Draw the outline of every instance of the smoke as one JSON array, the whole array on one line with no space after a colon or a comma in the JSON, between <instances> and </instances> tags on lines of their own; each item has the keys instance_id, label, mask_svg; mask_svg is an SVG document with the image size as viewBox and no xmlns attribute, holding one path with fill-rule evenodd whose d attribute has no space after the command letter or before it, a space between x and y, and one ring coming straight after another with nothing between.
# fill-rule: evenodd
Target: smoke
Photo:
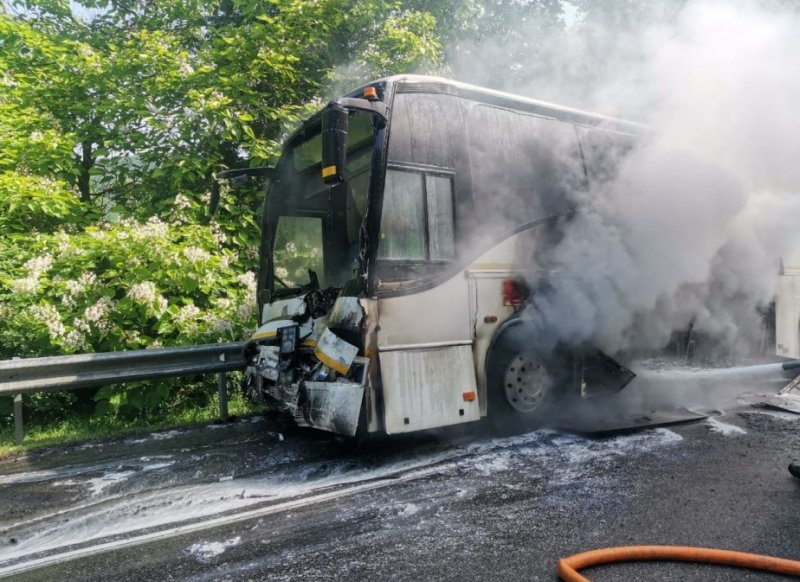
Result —
<instances>
[{"instance_id":1,"label":"smoke","mask_svg":"<svg viewBox=\"0 0 800 582\"><path fill-rule=\"evenodd\" d=\"M655 128L653 134L638 140L629 153L606 168L606 179L572 191L571 198L579 210L563 227L562 236L540 256L541 264L553 273L546 288L534 295L532 309L528 310L529 331L543 349L552 349L559 342L572 346L591 344L610 352L662 348L674 332L693 324L695 329L729 345L761 333L759 311L772 300L776 289L780 258L800 246L800 75L800 20L798 13L753 2L720 2L700 0L668 12L669 18L622 31L587 21L551 38L539 38L553 64L542 74L541 62L519 64L518 70L537 69L535 77L522 87L518 76L509 85L472 65L467 78L455 65L456 77L479 83L491 80L498 88L642 122Z\"/></svg>"}]
</instances>

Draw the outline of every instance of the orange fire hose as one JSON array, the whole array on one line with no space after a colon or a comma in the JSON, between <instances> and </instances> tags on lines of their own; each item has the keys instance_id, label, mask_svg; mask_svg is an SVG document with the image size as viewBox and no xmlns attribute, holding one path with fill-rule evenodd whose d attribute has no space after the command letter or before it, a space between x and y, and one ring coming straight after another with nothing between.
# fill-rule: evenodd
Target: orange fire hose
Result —
<instances>
[{"instance_id":1,"label":"orange fire hose","mask_svg":"<svg viewBox=\"0 0 800 582\"><path fill-rule=\"evenodd\" d=\"M633 561L661 560L708 563L759 570L800 577L800 561L735 551L681 546L628 546L599 549L578 554L558 560L557 575L566 582L591 582L577 572L581 569L606 564Z\"/></svg>"}]
</instances>

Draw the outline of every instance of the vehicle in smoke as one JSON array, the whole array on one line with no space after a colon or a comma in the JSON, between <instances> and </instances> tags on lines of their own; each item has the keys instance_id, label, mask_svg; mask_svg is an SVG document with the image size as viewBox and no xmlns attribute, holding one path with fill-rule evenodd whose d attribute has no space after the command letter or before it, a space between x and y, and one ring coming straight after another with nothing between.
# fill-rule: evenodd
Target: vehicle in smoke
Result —
<instances>
[{"instance_id":1,"label":"vehicle in smoke","mask_svg":"<svg viewBox=\"0 0 800 582\"><path fill-rule=\"evenodd\" d=\"M531 297L553 277L570 275L551 272L541 251L560 236L560 226L576 212L571 192L607 178L617 159L650 130L641 125L438 78L403 75L376 80L331 103L289 136L276 169L231 170L225 175L255 173L270 176L265 208L258 291L260 325L248 345L247 391L254 399L275 401L300 424L348 435L364 432L399 433L509 416L540 423L565 391L586 397L595 390L621 389L634 374L590 346L564 350L548 337L533 337L525 324Z\"/></svg>"},{"instance_id":2,"label":"vehicle in smoke","mask_svg":"<svg viewBox=\"0 0 800 582\"><path fill-rule=\"evenodd\" d=\"M791 358L800 358L800 253L795 253L782 260L778 291L776 297L775 311L776 339L776 351L779 356Z\"/></svg>"}]
</instances>

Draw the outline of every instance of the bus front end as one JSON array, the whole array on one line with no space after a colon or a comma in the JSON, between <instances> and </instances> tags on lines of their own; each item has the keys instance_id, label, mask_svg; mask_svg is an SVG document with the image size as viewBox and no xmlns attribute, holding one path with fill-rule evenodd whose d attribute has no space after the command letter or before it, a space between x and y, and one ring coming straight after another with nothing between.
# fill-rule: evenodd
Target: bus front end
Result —
<instances>
[{"instance_id":1,"label":"bus front end","mask_svg":"<svg viewBox=\"0 0 800 582\"><path fill-rule=\"evenodd\" d=\"M297 424L352 436L358 431L369 372L365 333L366 237L365 221L370 208L370 194L381 156L380 144L387 121L387 110L380 100L384 87L378 84L336 101L310 119L289 138L271 182L265 208L258 297L260 325L246 348L251 364L247 371L247 391L253 400L272 403L293 416Z\"/></svg>"}]
</instances>

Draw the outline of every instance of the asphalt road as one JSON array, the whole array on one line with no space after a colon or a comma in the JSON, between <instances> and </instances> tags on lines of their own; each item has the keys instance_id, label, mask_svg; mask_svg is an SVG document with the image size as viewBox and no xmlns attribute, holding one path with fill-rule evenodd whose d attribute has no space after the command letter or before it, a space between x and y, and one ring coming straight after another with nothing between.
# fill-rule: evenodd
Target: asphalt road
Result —
<instances>
[{"instance_id":1,"label":"asphalt road","mask_svg":"<svg viewBox=\"0 0 800 582\"><path fill-rule=\"evenodd\" d=\"M596 438L547 430L497 438L481 428L392 439L355 450L320 433L292 429L277 419L257 418L225 426L166 432L89 446L55 449L0 461L0 570L18 580L398 580L554 580L557 558L599 547L636 544L664 544L710 546L800 559L800 482L789 475L785 465L800 453L800 416L758 408L741 399L702 422ZM652 563L601 567L585 573L593 580L780 580L778 576L710 566ZM10 569L46 556L138 539L136 544L20 573ZM219 519L218 526L205 528L208 519ZM147 543L143 535L162 536Z\"/></svg>"}]
</instances>

